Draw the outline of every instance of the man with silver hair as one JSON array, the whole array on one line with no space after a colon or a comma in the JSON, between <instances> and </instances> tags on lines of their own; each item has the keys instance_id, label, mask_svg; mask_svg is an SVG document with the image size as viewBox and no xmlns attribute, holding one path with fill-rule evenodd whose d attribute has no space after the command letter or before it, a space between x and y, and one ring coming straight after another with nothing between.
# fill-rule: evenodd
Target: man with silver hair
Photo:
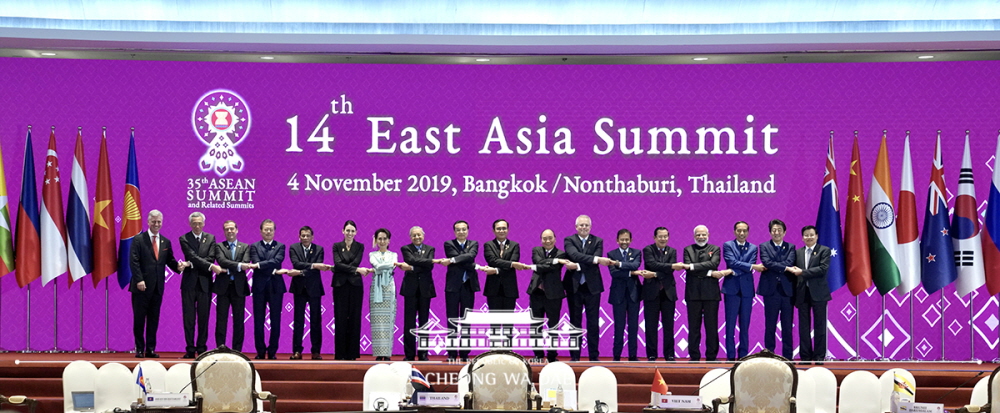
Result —
<instances>
[{"instance_id":1,"label":"man with silver hair","mask_svg":"<svg viewBox=\"0 0 1000 413\"><path fill-rule=\"evenodd\" d=\"M211 286L213 279L213 272L217 274L222 271L221 267L214 264L214 254L215 236L203 231L206 217L203 213L197 211L190 214L189 219L189 224L191 231L181 236L179 240L179 244L188 268L183 271L180 287L184 330L186 346L183 358L194 359L198 353L204 353L207 349L209 315L211 306Z\"/></svg>"},{"instance_id":2,"label":"man with silver hair","mask_svg":"<svg viewBox=\"0 0 1000 413\"><path fill-rule=\"evenodd\" d=\"M154 209L147 214L148 230L135 236L130 248L129 262L132 274L130 284L131 299L133 311L133 331L136 348L136 357L160 358L155 351L160 312L165 286L165 270L168 265L180 273L186 268L186 263L177 263L169 239L161 236L160 231L163 221L163 213Z\"/></svg>"},{"instance_id":3,"label":"man with silver hair","mask_svg":"<svg viewBox=\"0 0 1000 413\"><path fill-rule=\"evenodd\" d=\"M418 319L420 327L428 321L431 298L436 296L432 273L434 262L435 248L424 243L424 230L418 226L413 226L409 232L411 243L402 247L401 252L403 259L404 276L400 288L400 295L404 297L404 360L411 361L418 357L423 361L429 360L427 350L417 352L416 337L411 331L417 327Z\"/></svg>"}]
</instances>

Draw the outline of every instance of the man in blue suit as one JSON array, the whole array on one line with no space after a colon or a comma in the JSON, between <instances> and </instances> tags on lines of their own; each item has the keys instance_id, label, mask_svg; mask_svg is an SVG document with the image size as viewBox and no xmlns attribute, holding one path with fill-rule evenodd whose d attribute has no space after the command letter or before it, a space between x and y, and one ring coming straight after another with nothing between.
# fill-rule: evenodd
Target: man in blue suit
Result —
<instances>
[{"instance_id":1,"label":"man in blue suit","mask_svg":"<svg viewBox=\"0 0 1000 413\"><path fill-rule=\"evenodd\" d=\"M793 314L794 280L792 275L788 271L794 266L796 249L794 245L783 241L786 230L786 224L777 218L769 222L771 240L759 245L760 260L765 269L761 274L757 293L763 297L765 310L765 347L773 352L776 346L775 337L779 317L781 322L782 356L791 360L793 353Z\"/></svg>"},{"instance_id":2,"label":"man in blue suit","mask_svg":"<svg viewBox=\"0 0 1000 413\"><path fill-rule=\"evenodd\" d=\"M728 241L723 244L723 257L729 269L722 271L724 277L722 291L724 295L726 328L726 352L729 362L748 355L750 320L754 293L753 278L753 271L762 271L764 266L756 263L757 259L757 246L747 242L749 226L745 221L739 221L734 226L735 240ZM739 346L737 350L735 339L735 333L737 321L740 329Z\"/></svg>"},{"instance_id":3,"label":"man in blue suit","mask_svg":"<svg viewBox=\"0 0 1000 413\"><path fill-rule=\"evenodd\" d=\"M283 296L287 291L281 272L281 265L285 258L286 248L284 244L274 240L275 224L271 219L265 219L260 226L262 240L251 245L250 250L251 262L260 265L253 273L252 288L255 348L257 353L255 359L275 359L279 343ZM270 321L271 329L269 342L265 342L265 318L270 308Z\"/></svg>"},{"instance_id":4,"label":"man in blue suit","mask_svg":"<svg viewBox=\"0 0 1000 413\"><path fill-rule=\"evenodd\" d=\"M638 329L639 291L641 286L638 275L642 254L639 250L630 247L632 233L626 229L620 229L617 234L617 241L619 248L608 251L608 258L612 260L610 270L612 278L609 295L609 303L613 305L614 324L615 324L613 351L614 361L619 361L624 344L624 334L627 324L628 338L629 361L638 361L637 351L638 339L637 335Z\"/></svg>"}]
</instances>

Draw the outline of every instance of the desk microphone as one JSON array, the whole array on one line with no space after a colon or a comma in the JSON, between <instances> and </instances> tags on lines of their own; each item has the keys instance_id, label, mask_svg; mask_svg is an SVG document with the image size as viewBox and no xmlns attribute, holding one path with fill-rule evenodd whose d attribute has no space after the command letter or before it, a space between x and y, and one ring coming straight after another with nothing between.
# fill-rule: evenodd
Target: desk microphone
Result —
<instances>
[{"instance_id":1,"label":"desk microphone","mask_svg":"<svg viewBox=\"0 0 1000 413\"><path fill-rule=\"evenodd\" d=\"M177 393L184 393L185 390L190 386L199 378L203 375L216 364L219 360L217 359L212 361L212 363L198 374Z\"/></svg>"},{"instance_id":2,"label":"desk microphone","mask_svg":"<svg viewBox=\"0 0 1000 413\"><path fill-rule=\"evenodd\" d=\"M973 380L977 378L985 373L984 371L979 371L976 375L970 378L943 395L933 402L938 403L939 402L959 388L964 386Z\"/></svg>"}]
</instances>

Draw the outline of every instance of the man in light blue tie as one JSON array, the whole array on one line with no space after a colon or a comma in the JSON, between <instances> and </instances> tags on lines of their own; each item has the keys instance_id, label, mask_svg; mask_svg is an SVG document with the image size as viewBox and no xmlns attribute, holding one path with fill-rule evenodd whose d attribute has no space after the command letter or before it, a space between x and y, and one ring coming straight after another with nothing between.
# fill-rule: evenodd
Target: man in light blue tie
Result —
<instances>
[{"instance_id":1,"label":"man in light blue tie","mask_svg":"<svg viewBox=\"0 0 1000 413\"><path fill-rule=\"evenodd\" d=\"M248 244L237 241L238 228L235 222L228 219L223 225L226 241L217 243L215 256L218 263L225 271L217 276L213 284L213 291L216 295L216 319L215 338L217 346L224 345L231 311L233 318L233 335L231 349L241 352L245 334L243 315L245 311L246 297L251 294L245 270L258 268L258 264L251 263L250 252Z\"/></svg>"}]
</instances>

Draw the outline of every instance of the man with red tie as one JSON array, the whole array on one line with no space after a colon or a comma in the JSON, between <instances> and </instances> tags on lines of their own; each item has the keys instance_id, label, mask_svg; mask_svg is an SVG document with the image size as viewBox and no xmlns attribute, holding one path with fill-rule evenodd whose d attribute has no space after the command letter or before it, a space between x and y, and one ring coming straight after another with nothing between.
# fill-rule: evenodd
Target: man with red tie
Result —
<instances>
[{"instance_id":1,"label":"man with red tie","mask_svg":"<svg viewBox=\"0 0 1000 413\"><path fill-rule=\"evenodd\" d=\"M130 285L131 299L133 310L133 332L136 348L136 357L160 358L155 351L159 319L165 285L165 270L168 265L181 273L187 264L179 264L174 256L169 239L160 235L163 219L162 213L155 209L149 212L147 219L148 229L135 237L130 249L130 264L132 275Z\"/></svg>"}]
</instances>

